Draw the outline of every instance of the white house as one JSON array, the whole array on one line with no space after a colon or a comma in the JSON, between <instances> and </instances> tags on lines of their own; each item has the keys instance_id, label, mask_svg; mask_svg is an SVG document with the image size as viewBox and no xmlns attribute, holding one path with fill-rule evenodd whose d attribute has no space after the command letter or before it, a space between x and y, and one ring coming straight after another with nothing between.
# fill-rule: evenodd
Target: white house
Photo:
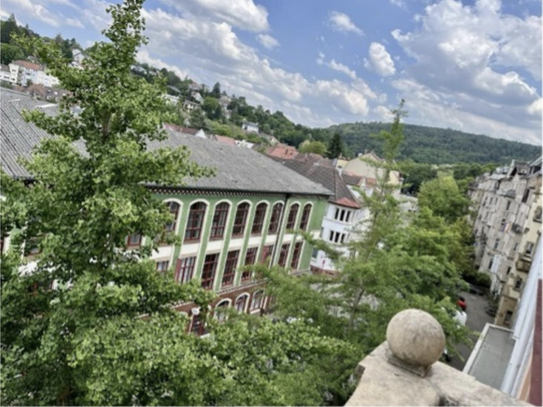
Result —
<instances>
[{"instance_id":1,"label":"white house","mask_svg":"<svg viewBox=\"0 0 543 407\"><path fill-rule=\"evenodd\" d=\"M257 123L249 122L243 122L242 125L242 130L243 130L250 133L259 133L259 127Z\"/></svg>"},{"instance_id":2,"label":"white house","mask_svg":"<svg viewBox=\"0 0 543 407\"><path fill-rule=\"evenodd\" d=\"M358 237L358 224L363 213L361 205L342 178L340 173L335 168L332 161L327 159L321 159L317 161L305 159L306 155L300 154L300 158L284 160L280 157L270 157L280 163L330 190L332 195L329 199L322 223L320 237L344 255L348 255L348 249L343 246ZM313 272L321 274L335 274L338 270L337 265L327 255L324 251L315 249L312 254L310 267Z\"/></svg>"},{"instance_id":3,"label":"white house","mask_svg":"<svg viewBox=\"0 0 543 407\"><path fill-rule=\"evenodd\" d=\"M192 91L191 96L194 100L200 104L204 103L203 102L203 99L200 93L198 92L193 92Z\"/></svg>"},{"instance_id":4,"label":"white house","mask_svg":"<svg viewBox=\"0 0 543 407\"><path fill-rule=\"evenodd\" d=\"M194 109L199 108L199 105L196 103L188 100L184 100L183 103L183 109L184 109L189 112L193 111Z\"/></svg>"},{"instance_id":5,"label":"white house","mask_svg":"<svg viewBox=\"0 0 543 407\"><path fill-rule=\"evenodd\" d=\"M34 84L39 84L51 87L59 84L59 80L55 77L46 73L40 65L26 61L17 60L12 62L9 66L10 74L9 82L26 87L30 80Z\"/></svg>"}]
</instances>

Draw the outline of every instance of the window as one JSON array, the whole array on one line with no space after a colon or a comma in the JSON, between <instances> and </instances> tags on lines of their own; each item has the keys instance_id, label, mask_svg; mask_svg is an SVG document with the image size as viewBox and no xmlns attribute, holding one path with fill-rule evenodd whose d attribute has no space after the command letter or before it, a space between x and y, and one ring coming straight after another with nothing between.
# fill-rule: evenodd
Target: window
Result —
<instances>
[{"instance_id":1,"label":"window","mask_svg":"<svg viewBox=\"0 0 543 407\"><path fill-rule=\"evenodd\" d=\"M285 267L289 249L290 248L290 244L283 244L281 248L280 256L279 258L278 265L281 267Z\"/></svg>"},{"instance_id":2,"label":"window","mask_svg":"<svg viewBox=\"0 0 543 407\"><path fill-rule=\"evenodd\" d=\"M215 211L213 218L210 237L213 239L221 239L224 235L225 227L229 209L230 205L224 202L216 206Z\"/></svg>"},{"instance_id":3,"label":"window","mask_svg":"<svg viewBox=\"0 0 543 407\"><path fill-rule=\"evenodd\" d=\"M347 211L346 214L345 222L349 222L351 214L351 211Z\"/></svg>"},{"instance_id":4,"label":"window","mask_svg":"<svg viewBox=\"0 0 543 407\"><path fill-rule=\"evenodd\" d=\"M535 243L529 242L526 243L525 251L525 255L531 256L533 254L534 244Z\"/></svg>"},{"instance_id":5,"label":"window","mask_svg":"<svg viewBox=\"0 0 543 407\"><path fill-rule=\"evenodd\" d=\"M265 263L267 258L271 256L274 246L272 245L268 245L270 246L264 246L261 257L261 263ZM272 259L270 258L269 262L268 260L268 265L271 263Z\"/></svg>"},{"instance_id":6,"label":"window","mask_svg":"<svg viewBox=\"0 0 543 407\"><path fill-rule=\"evenodd\" d=\"M202 273L202 277L201 282L203 288L208 289L212 289L216 270L219 256L218 254L210 254L205 257Z\"/></svg>"},{"instance_id":7,"label":"window","mask_svg":"<svg viewBox=\"0 0 543 407\"><path fill-rule=\"evenodd\" d=\"M156 270L160 272L164 272L168 270L169 266L169 261L160 261L156 263Z\"/></svg>"},{"instance_id":8,"label":"window","mask_svg":"<svg viewBox=\"0 0 543 407\"><path fill-rule=\"evenodd\" d=\"M509 210L511 205L511 201L507 201L506 207L505 210L507 211Z\"/></svg>"},{"instance_id":9,"label":"window","mask_svg":"<svg viewBox=\"0 0 543 407\"><path fill-rule=\"evenodd\" d=\"M185 241L198 241L200 240L206 208L206 204L202 202L199 202L191 205L184 237Z\"/></svg>"},{"instance_id":10,"label":"window","mask_svg":"<svg viewBox=\"0 0 543 407\"><path fill-rule=\"evenodd\" d=\"M178 217L180 206L177 202L169 201L171 202L167 202L167 204L172 220L167 223L166 222L165 231L167 232L171 232L175 233L176 228L176 224Z\"/></svg>"},{"instance_id":11,"label":"window","mask_svg":"<svg viewBox=\"0 0 543 407\"><path fill-rule=\"evenodd\" d=\"M291 267L293 270L297 270L301 252L303 242L296 242L294 248L291 263Z\"/></svg>"},{"instance_id":12,"label":"window","mask_svg":"<svg viewBox=\"0 0 543 407\"><path fill-rule=\"evenodd\" d=\"M500 239L496 239L495 243L494 244L494 250L497 250L499 245Z\"/></svg>"},{"instance_id":13,"label":"window","mask_svg":"<svg viewBox=\"0 0 543 407\"><path fill-rule=\"evenodd\" d=\"M521 277L517 277L515 283L514 289L518 291L519 290L521 289L523 281Z\"/></svg>"},{"instance_id":14,"label":"window","mask_svg":"<svg viewBox=\"0 0 543 407\"><path fill-rule=\"evenodd\" d=\"M225 286L233 284L239 255L239 250L228 252L227 258L223 275L222 282L222 286Z\"/></svg>"},{"instance_id":15,"label":"window","mask_svg":"<svg viewBox=\"0 0 543 407\"><path fill-rule=\"evenodd\" d=\"M345 242L346 234L341 234L340 238L340 242L343 243Z\"/></svg>"},{"instance_id":16,"label":"window","mask_svg":"<svg viewBox=\"0 0 543 407\"><path fill-rule=\"evenodd\" d=\"M507 269L506 275L509 275L512 269L512 268L510 265Z\"/></svg>"},{"instance_id":17,"label":"window","mask_svg":"<svg viewBox=\"0 0 543 407\"><path fill-rule=\"evenodd\" d=\"M237 236L243 235L249 210L249 203L242 203L238 205L235 217L232 235Z\"/></svg>"},{"instance_id":18,"label":"window","mask_svg":"<svg viewBox=\"0 0 543 407\"><path fill-rule=\"evenodd\" d=\"M538 206L535 211L534 215L534 219L533 220L537 222L541 222L542 220L542 207L540 206Z\"/></svg>"},{"instance_id":19,"label":"window","mask_svg":"<svg viewBox=\"0 0 543 407\"><path fill-rule=\"evenodd\" d=\"M248 295L242 295L236 300L235 305L236 310L241 313L245 312L246 305L247 301Z\"/></svg>"},{"instance_id":20,"label":"window","mask_svg":"<svg viewBox=\"0 0 543 407\"><path fill-rule=\"evenodd\" d=\"M178 259L177 261L175 278L178 282L182 283L186 283L190 281L193 277L196 260L196 257L188 257L186 258Z\"/></svg>"},{"instance_id":21,"label":"window","mask_svg":"<svg viewBox=\"0 0 543 407\"><path fill-rule=\"evenodd\" d=\"M329 238L329 242L334 243L343 243L345 242L346 234L343 234L339 232L331 231L330 230Z\"/></svg>"},{"instance_id":22,"label":"window","mask_svg":"<svg viewBox=\"0 0 543 407\"><path fill-rule=\"evenodd\" d=\"M291 205L288 217L288 219L286 227L288 229L292 229L295 227L296 219L299 207L299 204L294 204L292 205Z\"/></svg>"},{"instance_id":23,"label":"window","mask_svg":"<svg viewBox=\"0 0 543 407\"><path fill-rule=\"evenodd\" d=\"M256 208L255 215L254 219L251 233L254 234L261 234L263 227L264 222L267 209L267 204L265 203L260 203Z\"/></svg>"},{"instance_id":24,"label":"window","mask_svg":"<svg viewBox=\"0 0 543 407\"><path fill-rule=\"evenodd\" d=\"M306 204L304 207L300 224L300 229L306 231L308 226L310 217L311 209L311 204Z\"/></svg>"},{"instance_id":25,"label":"window","mask_svg":"<svg viewBox=\"0 0 543 407\"><path fill-rule=\"evenodd\" d=\"M491 271L493 263L493 259L494 258L490 259L488 266L488 270Z\"/></svg>"},{"instance_id":26,"label":"window","mask_svg":"<svg viewBox=\"0 0 543 407\"><path fill-rule=\"evenodd\" d=\"M530 192L530 190L526 189L523 195L522 199L522 203L526 203L528 200Z\"/></svg>"},{"instance_id":27,"label":"window","mask_svg":"<svg viewBox=\"0 0 543 407\"><path fill-rule=\"evenodd\" d=\"M193 315L192 321L191 332L197 335L201 335L205 334L205 325L200 313Z\"/></svg>"},{"instance_id":28,"label":"window","mask_svg":"<svg viewBox=\"0 0 543 407\"><path fill-rule=\"evenodd\" d=\"M214 315L216 319L220 322L225 322L228 316L228 311L227 311L230 304L227 300L221 302L215 307L215 311Z\"/></svg>"},{"instance_id":29,"label":"window","mask_svg":"<svg viewBox=\"0 0 543 407\"><path fill-rule=\"evenodd\" d=\"M142 237L141 235L136 233L137 234L133 234L127 237L126 242L126 246L129 247L138 247L141 245Z\"/></svg>"},{"instance_id":30,"label":"window","mask_svg":"<svg viewBox=\"0 0 543 407\"><path fill-rule=\"evenodd\" d=\"M251 303L251 310L256 310L262 308L264 304L264 292L262 291L258 291L253 294L253 297Z\"/></svg>"},{"instance_id":31,"label":"window","mask_svg":"<svg viewBox=\"0 0 543 407\"><path fill-rule=\"evenodd\" d=\"M270 234L274 234L278 231L282 213L283 208L283 204L281 203L276 203L273 207L268 233Z\"/></svg>"},{"instance_id":32,"label":"window","mask_svg":"<svg viewBox=\"0 0 543 407\"><path fill-rule=\"evenodd\" d=\"M504 325L510 325L513 314L513 312L511 311L507 311L504 318Z\"/></svg>"},{"instance_id":33,"label":"window","mask_svg":"<svg viewBox=\"0 0 543 407\"><path fill-rule=\"evenodd\" d=\"M313 259L317 259L318 254L319 250L317 249L313 249L312 253L312 257Z\"/></svg>"},{"instance_id":34,"label":"window","mask_svg":"<svg viewBox=\"0 0 543 407\"><path fill-rule=\"evenodd\" d=\"M506 224L506 222L507 224L506 219L502 219L499 231L502 232L505 230Z\"/></svg>"},{"instance_id":35,"label":"window","mask_svg":"<svg viewBox=\"0 0 543 407\"><path fill-rule=\"evenodd\" d=\"M256 261L256 257L258 248L254 247L256 248L249 248L247 251L245 261L245 266L249 266L254 265ZM241 277L241 281L246 281L251 279L251 274L253 273L249 270L244 270L242 273Z\"/></svg>"}]
</instances>

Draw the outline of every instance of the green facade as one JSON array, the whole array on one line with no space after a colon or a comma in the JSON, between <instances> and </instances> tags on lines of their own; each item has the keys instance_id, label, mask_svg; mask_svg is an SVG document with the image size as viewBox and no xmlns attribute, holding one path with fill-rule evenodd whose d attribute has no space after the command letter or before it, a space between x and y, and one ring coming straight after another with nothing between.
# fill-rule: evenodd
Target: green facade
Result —
<instances>
[{"instance_id":1,"label":"green facade","mask_svg":"<svg viewBox=\"0 0 543 407\"><path fill-rule=\"evenodd\" d=\"M312 205L307 232L320 232L321 225L327 203L326 197L297 195L275 194L236 193L226 194L222 191L206 194L195 191L181 191L177 192L156 192L154 196L164 202L175 201L181 205L180 211L176 224L175 231L177 235L181 236L181 243L174 245L169 261L169 267L175 269L177 261L180 257L187 257L182 254L183 245L190 245L195 243L184 243L183 238L191 205L197 202L203 202L207 204L200 240L198 244L198 249L193 279L200 280L206 254L217 253L216 248L208 253L208 247L220 245L221 247L213 285L214 291L220 292L228 251L240 249L234 284L229 287L241 287L241 270L244 264L247 249L255 246L254 242L258 240L257 262L261 258L263 247L267 245L268 232L273 204L280 202L285 205L278 232L273 234L275 247L272 255L273 265L278 263L281 247L285 239L291 239L286 263L288 267L291 263L295 242L302 242L302 248L298 265L298 270L308 270L313 246L303 240L301 236L286 234L286 226L290 206L296 203L300 205L297 215L295 229L299 228L304 206L308 203ZM230 248L231 237L237 205L244 202L250 203L250 207L241 247ZM230 204L224 236L219 240L222 244L214 243L218 240L209 241L215 206L225 201ZM256 208L262 201L268 204L263 228L259 238L251 235L251 229L255 215ZM157 258L158 261L167 260Z\"/></svg>"}]
</instances>

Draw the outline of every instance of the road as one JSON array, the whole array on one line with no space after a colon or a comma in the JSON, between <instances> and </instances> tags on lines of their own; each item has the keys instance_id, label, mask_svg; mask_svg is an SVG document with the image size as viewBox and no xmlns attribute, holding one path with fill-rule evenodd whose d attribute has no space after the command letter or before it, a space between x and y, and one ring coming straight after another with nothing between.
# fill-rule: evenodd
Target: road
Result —
<instances>
[{"instance_id":1,"label":"road","mask_svg":"<svg viewBox=\"0 0 543 407\"><path fill-rule=\"evenodd\" d=\"M476 333L480 333L488 322L493 323L494 318L486 314L485 309L485 305L487 304L487 300L486 296L481 296L469 293L460 293L466 299L467 305L466 314L467 312L467 327ZM477 334L472 335L473 343L469 346L462 344L458 345L457 349L464 359L463 361L457 357L453 358L449 365L459 370L462 370L470 355L472 350L476 343L478 338Z\"/></svg>"}]
</instances>

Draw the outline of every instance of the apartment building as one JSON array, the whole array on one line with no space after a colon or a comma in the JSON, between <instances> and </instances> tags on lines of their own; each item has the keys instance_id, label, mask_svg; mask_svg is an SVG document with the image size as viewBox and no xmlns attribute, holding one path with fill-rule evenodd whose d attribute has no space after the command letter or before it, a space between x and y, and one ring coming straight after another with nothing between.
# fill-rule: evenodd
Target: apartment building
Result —
<instances>
[{"instance_id":1,"label":"apartment building","mask_svg":"<svg viewBox=\"0 0 543 407\"><path fill-rule=\"evenodd\" d=\"M476 259L475 263L479 271L490 274L492 282L491 290L501 298L495 323L501 326L510 327L513 321L516 307L525 283L533 254L541 233L541 157L530 163L514 161L509 166L498 168L491 174L486 174L478 178L472 186L471 197L476 214L473 220L474 228Z\"/></svg>"},{"instance_id":2,"label":"apartment building","mask_svg":"<svg viewBox=\"0 0 543 407\"><path fill-rule=\"evenodd\" d=\"M194 280L199 281L203 288L215 291L219 295L211 305L212 309L233 307L241 312L259 313L268 306L263 290L263 282L243 267L260 262L281 266L294 272L309 270L312 248L296 230L304 230L317 237L331 191L253 150L224 144L182 133L167 126L168 139L160 142L149 142L149 148L186 146L191 152L191 159L203 166L214 167L217 171L216 176L194 180L187 178L185 186L169 185L148 185L155 197L167 206L174 220L165 226L166 231L174 232L181 237L181 243L170 245L163 242L152 256L158 271L164 271L173 268L176 280L181 284ZM25 100L25 95L21 94L11 100L3 98L1 102L3 122L0 134L3 147L1 153L2 169L12 177L29 178L30 174L15 161L18 156L28 157L33 147L48 134L21 119L21 110L30 105L40 108L39 101ZM193 304L175 304L176 309L191 315L192 321L189 329L201 335L205 329L199 318L200 310ZM137 235L127 236L127 248L135 248L150 241L152 237ZM54 108L50 104L40 107L46 111Z\"/></svg>"},{"instance_id":3,"label":"apartment building","mask_svg":"<svg viewBox=\"0 0 543 407\"><path fill-rule=\"evenodd\" d=\"M14 84L25 86L30 82L33 84L40 84L49 87L55 86L59 84L59 80L55 77L46 73L41 65L27 61L17 60L9 64L10 76L9 81Z\"/></svg>"}]
</instances>

